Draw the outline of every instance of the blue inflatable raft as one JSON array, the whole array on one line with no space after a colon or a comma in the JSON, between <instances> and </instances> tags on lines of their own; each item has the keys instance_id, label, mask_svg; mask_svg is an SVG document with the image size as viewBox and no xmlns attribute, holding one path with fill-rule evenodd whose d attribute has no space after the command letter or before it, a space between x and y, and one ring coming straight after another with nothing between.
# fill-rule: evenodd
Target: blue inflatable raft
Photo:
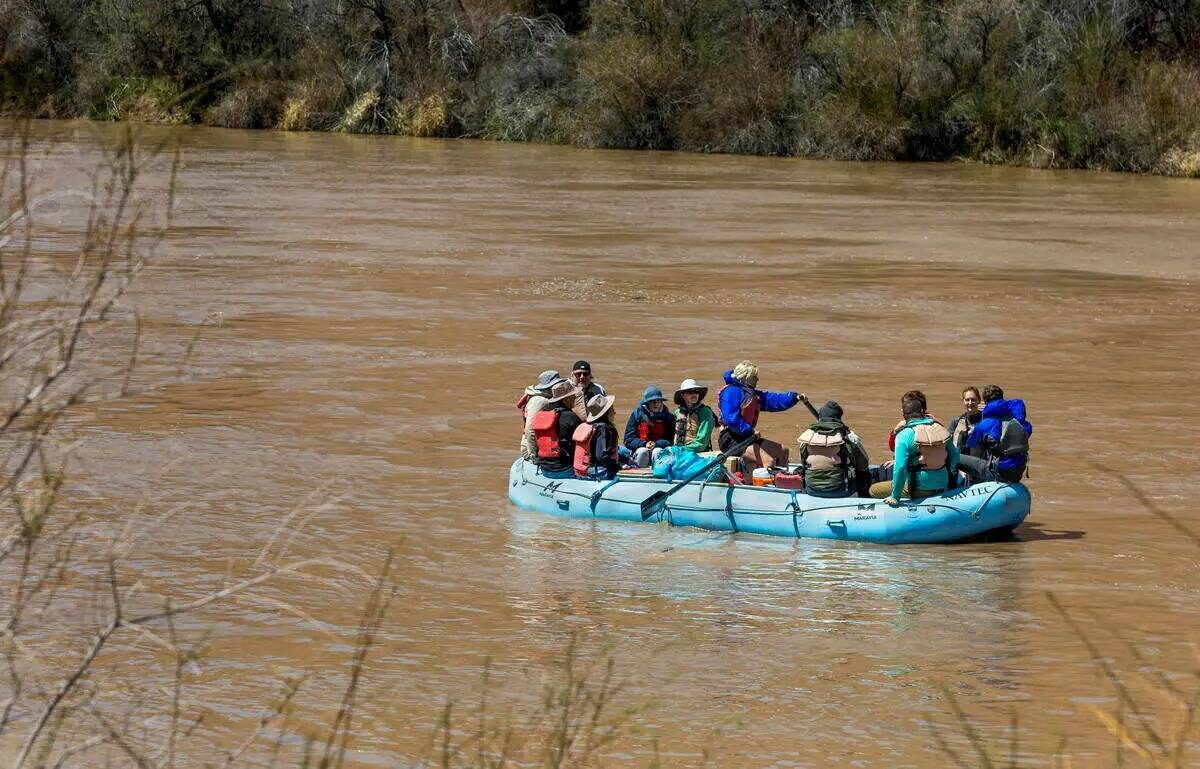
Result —
<instances>
[{"instance_id":1,"label":"blue inflatable raft","mask_svg":"<svg viewBox=\"0 0 1200 769\"><path fill-rule=\"evenodd\" d=\"M859 498L829 499L814 497L786 489L694 482L666 499L666 506L648 520L712 530L743 532L777 536L838 539L891 544L952 542L994 530L1011 530L1020 524L1030 512L1031 497L1024 485L990 482L911 502L906 500L894 509L881 501ZM509 499L519 507L567 517L641 521L640 503L651 494L672 487L675 483L644 476L621 477L612 481L545 478L535 465L518 458L510 468Z\"/></svg>"}]
</instances>

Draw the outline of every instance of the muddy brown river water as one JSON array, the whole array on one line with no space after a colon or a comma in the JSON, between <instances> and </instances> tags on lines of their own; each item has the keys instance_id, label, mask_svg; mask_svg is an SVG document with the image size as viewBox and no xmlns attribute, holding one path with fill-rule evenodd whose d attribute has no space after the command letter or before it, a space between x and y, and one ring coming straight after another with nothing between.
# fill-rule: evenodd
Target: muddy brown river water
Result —
<instances>
[{"instance_id":1,"label":"muddy brown river water","mask_svg":"<svg viewBox=\"0 0 1200 769\"><path fill-rule=\"evenodd\" d=\"M149 138L176 137L184 160L174 227L137 295L151 335L180 340L208 318L194 357L195 380L86 412L85 481L112 505L186 506L138 555L135 566L155 592L186 595L251 562L289 512L294 556L329 555L371 572L394 547L399 592L370 659L351 763L401 767L425 752L448 697L467 711L478 702L486 663L493 712L533 713L572 636L587 660L610 648L623 686L616 706L641 708L605 754L610 765L750 767L925 767L952 763L938 739L977 764L945 693L951 691L983 739L1006 758L1014 712L1024 766L1053 766L1057 751L1082 766L1111 764L1116 740L1097 713L1117 710L1113 685L1047 596L1052 591L1118 676L1135 688L1144 719L1170 734L1180 706L1148 683L1153 670L1186 687L1200 664L1200 547L1142 506L1116 473L1121 472L1182 525L1200 532L1194 497L1200 374L1200 181L954 165L855 164L394 138L191 129L145 129ZM838 400L875 459L883 455L899 392L919 386L945 420L957 414L961 385L997 383L1027 402L1036 429L1030 481L1034 510L1013 541L915 548L784 540L615 523L566 521L514 509L505 494L520 423L513 402L541 370L586 357L625 417L646 383L672 389L687 376L715 386L723 370L745 357L762 366L762 385ZM313 672L297 721L316 723L335 708L364 597L332 581L288 579L264 587L265 601L234 600L202 615L214 641L189 683L215 742L233 744L246 734L282 676ZM42 178L73 185L114 126L46 123L33 126ZM793 443L804 413L765 415L764 432ZM1194 730L1189 761L1200 761L1200 729Z\"/></svg>"}]
</instances>

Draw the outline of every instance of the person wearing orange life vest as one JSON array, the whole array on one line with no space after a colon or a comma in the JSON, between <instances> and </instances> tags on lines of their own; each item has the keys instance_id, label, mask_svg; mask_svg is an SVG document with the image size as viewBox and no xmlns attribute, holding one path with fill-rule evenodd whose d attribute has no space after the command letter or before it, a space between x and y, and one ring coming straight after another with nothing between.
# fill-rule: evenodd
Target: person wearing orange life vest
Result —
<instances>
[{"instance_id":1,"label":"person wearing orange life vest","mask_svg":"<svg viewBox=\"0 0 1200 769\"><path fill-rule=\"evenodd\" d=\"M536 455L536 445L530 420L533 415L544 409L550 396L550 391L555 384L568 381L553 370L547 370L540 374L536 383L526 388L516 405L521 414L523 426L520 448L520 456L529 461L533 461Z\"/></svg>"},{"instance_id":2,"label":"person wearing orange life vest","mask_svg":"<svg viewBox=\"0 0 1200 769\"><path fill-rule=\"evenodd\" d=\"M624 445L631 453L633 465L637 467L648 467L660 454L671 446L675 436L675 417L666 406L661 388L651 385L645 388L640 405L630 414L623 437Z\"/></svg>"},{"instance_id":3,"label":"person wearing orange life vest","mask_svg":"<svg viewBox=\"0 0 1200 769\"><path fill-rule=\"evenodd\" d=\"M756 389L759 375L759 368L749 361L742 361L732 370L724 373L725 385L718 394L718 400L721 420L723 427L718 436L718 446L723 451L753 436L754 442L742 453L750 471L757 467L787 466L789 457L789 449L778 443L764 438L755 430L759 415L762 411L773 412L785 411L795 406L800 401L800 394L794 391L784 393L768 392Z\"/></svg>"},{"instance_id":4,"label":"person wearing orange life vest","mask_svg":"<svg viewBox=\"0 0 1200 769\"><path fill-rule=\"evenodd\" d=\"M573 435L581 421L571 409L580 391L569 382L563 381L554 385L545 407L531 417L536 453L532 461L537 465L542 476L553 478L569 478L574 476L573 465L575 446Z\"/></svg>"},{"instance_id":5,"label":"person wearing orange life vest","mask_svg":"<svg viewBox=\"0 0 1200 769\"><path fill-rule=\"evenodd\" d=\"M620 467L618 456L619 441L613 413L614 396L594 395L586 405L586 421L576 428L573 434L575 449L573 468L576 477L594 480L610 480L615 478Z\"/></svg>"}]
</instances>

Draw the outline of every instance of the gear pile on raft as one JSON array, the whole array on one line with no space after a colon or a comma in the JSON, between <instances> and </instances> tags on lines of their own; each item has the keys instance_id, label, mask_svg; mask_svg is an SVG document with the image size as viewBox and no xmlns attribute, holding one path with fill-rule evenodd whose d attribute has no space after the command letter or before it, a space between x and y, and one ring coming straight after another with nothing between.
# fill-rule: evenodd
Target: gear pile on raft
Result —
<instances>
[{"instance_id":1,"label":"gear pile on raft","mask_svg":"<svg viewBox=\"0 0 1200 769\"><path fill-rule=\"evenodd\" d=\"M920 390L908 390L900 399L901 418L889 435L890 460L873 465L859 436L846 423L842 407L833 400L816 409L803 393L759 390L759 368L746 360L725 373L714 406L707 405L708 388L689 377L673 392L673 411L658 386L648 386L618 434L614 397L594 380L590 363L577 360L568 379L553 370L543 372L518 401L524 424L519 457L510 470L510 499L520 506L557 514L627 520L659 520L711 529L888 542L936 542L960 539L994 529L1012 529L1027 516L1031 499L1023 484L1032 429L1022 399L1007 399L999 385L963 388L963 412L947 426L928 412L927 400ZM760 413L785 411L803 403L814 419L797 437L796 463L788 447L763 436L757 429Z\"/></svg>"}]
</instances>

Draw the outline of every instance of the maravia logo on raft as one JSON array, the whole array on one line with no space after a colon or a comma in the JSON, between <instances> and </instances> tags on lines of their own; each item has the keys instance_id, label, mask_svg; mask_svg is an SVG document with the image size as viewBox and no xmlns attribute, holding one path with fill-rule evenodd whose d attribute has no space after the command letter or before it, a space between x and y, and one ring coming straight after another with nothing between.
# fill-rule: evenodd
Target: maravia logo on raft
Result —
<instances>
[{"instance_id":1,"label":"maravia logo on raft","mask_svg":"<svg viewBox=\"0 0 1200 769\"><path fill-rule=\"evenodd\" d=\"M874 514L858 514L854 516L853 520L857 521L864 520L874 520L878 518L878 515Z\"/></svg>"}]
</instances>

